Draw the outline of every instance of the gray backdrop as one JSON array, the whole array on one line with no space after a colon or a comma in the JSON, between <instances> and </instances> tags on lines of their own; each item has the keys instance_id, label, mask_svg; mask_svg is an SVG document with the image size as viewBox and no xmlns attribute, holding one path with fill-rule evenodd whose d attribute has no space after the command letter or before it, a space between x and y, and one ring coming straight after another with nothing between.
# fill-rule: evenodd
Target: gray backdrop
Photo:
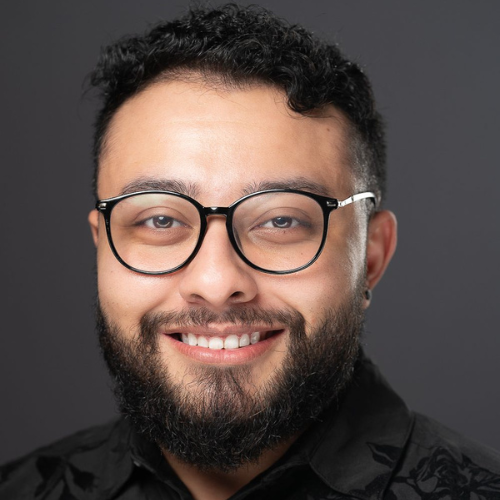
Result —
<instances>
[{"instance_id":1,"label":"gray backdrop","mask_svg":"<svg viewBox=\"0 0 500 500\"><path fill-rule=\"evenodd\" d=\"M349 55L363 64L373 81L378 102L388 124L390 183L387 206L396 212L401 226L398 252L383 282L376 288L364 344L409 406L500 450L499 350L500 296L499 154L500 78L500 1L395 1L270 0L261 2L283 16L339 41ZM0 8L1 64L1 254L2 276L1 282L0 388L1 392L0 463L80 428L109 419L115 411L107 377L98 353L93 326L94 254L85 217L92 206L90 191L90 136L95 102L81 98L83 78L94 65L100 46L125 33L143 31L151 22L183 12L185 1L62 1L42 2L3 2Z\"/></svg>"}]
</instances>

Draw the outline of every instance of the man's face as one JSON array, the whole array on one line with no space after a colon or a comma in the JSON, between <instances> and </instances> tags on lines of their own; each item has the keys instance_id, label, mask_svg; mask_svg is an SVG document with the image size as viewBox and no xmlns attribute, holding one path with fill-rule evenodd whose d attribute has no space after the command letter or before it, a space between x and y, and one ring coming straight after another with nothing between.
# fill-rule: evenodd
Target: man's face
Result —
<instances>
[{"instance_id":1,"label":"man's face","mask_svg":"<svg viewBox=\"0 0 500 500\"><path fill-rule=\"evenodd\" d=\"M100 305L107 325L111 325L115 336L130 346L140 343L146 328L155 352L156 371L169 379L169 383L182 388L185 400L210 397L210 386L200 382L206 375L221 372L244 373L237 387L251 398L268 392L292 348L292 318L302 318L305 337L312 336L339 312L354 308L357 316L365 303L359 298L365 286L367 222L362 202L331 213L327 243L317 262L300 272L281 276L262 273L249 267L237 256L228 239L223 216L210 217L203 245L193 261L184 268L170 275L156 276L138 274L122 266L113 255L107 242L102 219L93 211L90 216L98 251L98 289ZM348 164L346 128L343 117L332 109L317 117L304 117L289 110L281 93L269 87L253 87L244 90L216 91L200 84L175 81L153 85L127 101L118 111L112 121L100 164L98 194L100 199L117 196L125 190L147 189L153 183L189 186L191 195L204 206L228 206L243 195L274 183L344 199L359 191ZM261 342L236 349L219 350L185 344L179 334L193 334L197 339L249 335L260 331ZM331 346L341 344L343 332L339 330Z\"/></svg>"}]
</instances>

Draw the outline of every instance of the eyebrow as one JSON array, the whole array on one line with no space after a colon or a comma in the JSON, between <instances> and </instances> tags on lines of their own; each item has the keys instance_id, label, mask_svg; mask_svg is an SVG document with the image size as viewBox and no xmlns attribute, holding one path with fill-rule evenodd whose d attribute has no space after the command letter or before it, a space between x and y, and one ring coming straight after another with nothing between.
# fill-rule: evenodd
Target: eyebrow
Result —
<instances>
[{"instance_id":1,"label":"eyebrow","mask_svg":"<svg viewBox=\"0 0 500 500\"><path fill-rule=\"evenodd\" d=\"M291 189L302 190L329 197L331 195L324 185L303 177L297 177L295 178L278 180L255 182L247 185L243 190L244 195L250 194L259 191L274 189Z\"/></svg>"},{"instance_id":2,"label":"eyebrow","mask_svg":"<svg viewBox=\"0 0 500 500\"><path fill-rule=\"evenodd\" d=\"M179 179L161 179L144 177L135 180L127 184L119 194L124 195L132 193L151 190L166 191L173 191L190 197L196 199L200 192L198 184L190 182L186 182ZM246 185L242 190L242 195L246 195L261 191L276 189L291 189L302 190L329 197L332 197L324 185L303 177L294 177L296 178L267 181L253 182Z\"/></svg>"},{"instance_id":3,"label":"eyebrow","mask_svg":"<svg viewBox=\"0 0 500 500\"><path fill-rule=\"evenodd\" d=\"M177 179L139 178L127 184L121 191L120 195L130 194L131 193L151 190L164 191L172 191L194 198L199 194L199 188L195 183L187 182Z\"/></svg>"}]
</instances>

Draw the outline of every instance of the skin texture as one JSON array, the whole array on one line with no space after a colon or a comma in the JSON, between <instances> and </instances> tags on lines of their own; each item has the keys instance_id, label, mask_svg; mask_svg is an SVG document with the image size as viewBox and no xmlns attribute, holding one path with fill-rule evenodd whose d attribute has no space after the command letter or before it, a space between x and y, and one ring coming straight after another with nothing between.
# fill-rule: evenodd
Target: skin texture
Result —
<instances>
[{"instance_id":1,"label":"skin texture","mask_svg":"<svg viewBox=\"0 0 500 500\"><path fill-rule=\"evenodd\" d=\"M227 91L210 88L200 83L172 81L152 85L123 104L112 120L100 164L98 194L100 199L117 196L132 183L144 180L179 180L192 185L194 192L190 194L205 206L227 206L262 182L296 182L299 178L307 191L307 182L321 186L321 194L343 199L362 190L347 164L345 118L332 107L313 117L305 117L289 111L279 90L263 86ZM239 259L229 243L223 217L211 217L203 245L195 259L186 267L171 275L147 276L135 273L122 266L112 254L107 241L102 217L94 210L88 216L97 250L99 299L103 312L131 340L137 337L139 321L144 314L204 307L219 313L232 306L297 310L305 317L306 333L320 323L326 309L341 304L343 297L353 293L359 280L364 280L367 288L373 289L383 273L394 251L396 243L396 223L393 215L386 211L377 213L368 222L364 203L359 202L331 213L328 238L322 255L311 267L294 274L282 276L268 275L252 269ZM196 498L225 498L275 461L291 443L284 443L282 449L270 452L257 464L225 477L208 476L176 462L175 457L166 457ZM247 391L259 390L285 358L287 330L268 349L246 363L250 374ZM186 392L202 390L194 381L198 361L175 349L174 342L159 339L160 356L173 380L184 383ZM225 325L210 325L211 333L223 330Z\"/></svg>"}]
</instances>

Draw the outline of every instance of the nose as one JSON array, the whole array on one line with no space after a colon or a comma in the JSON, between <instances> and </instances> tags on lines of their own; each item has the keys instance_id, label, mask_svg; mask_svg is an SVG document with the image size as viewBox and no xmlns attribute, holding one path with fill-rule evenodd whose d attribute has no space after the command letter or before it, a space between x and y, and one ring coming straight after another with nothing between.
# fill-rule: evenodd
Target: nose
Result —
<instances>
[{"instance_id":1,"label":"nose","mask_svg":"<svg viewBox=\"0 0 500 500\"><path fill-rule=\"evenodd\" d=\"M225 225L225 217L216 216L209 219L208 226L202 245L195 258L181 271L180 294L187 303L202 305L216 309L222 310L231 305L251 302L257 296L257 284L254 278L255 271L244 263L235 252L230 242Z\"/></svg>"}]
</instances>

